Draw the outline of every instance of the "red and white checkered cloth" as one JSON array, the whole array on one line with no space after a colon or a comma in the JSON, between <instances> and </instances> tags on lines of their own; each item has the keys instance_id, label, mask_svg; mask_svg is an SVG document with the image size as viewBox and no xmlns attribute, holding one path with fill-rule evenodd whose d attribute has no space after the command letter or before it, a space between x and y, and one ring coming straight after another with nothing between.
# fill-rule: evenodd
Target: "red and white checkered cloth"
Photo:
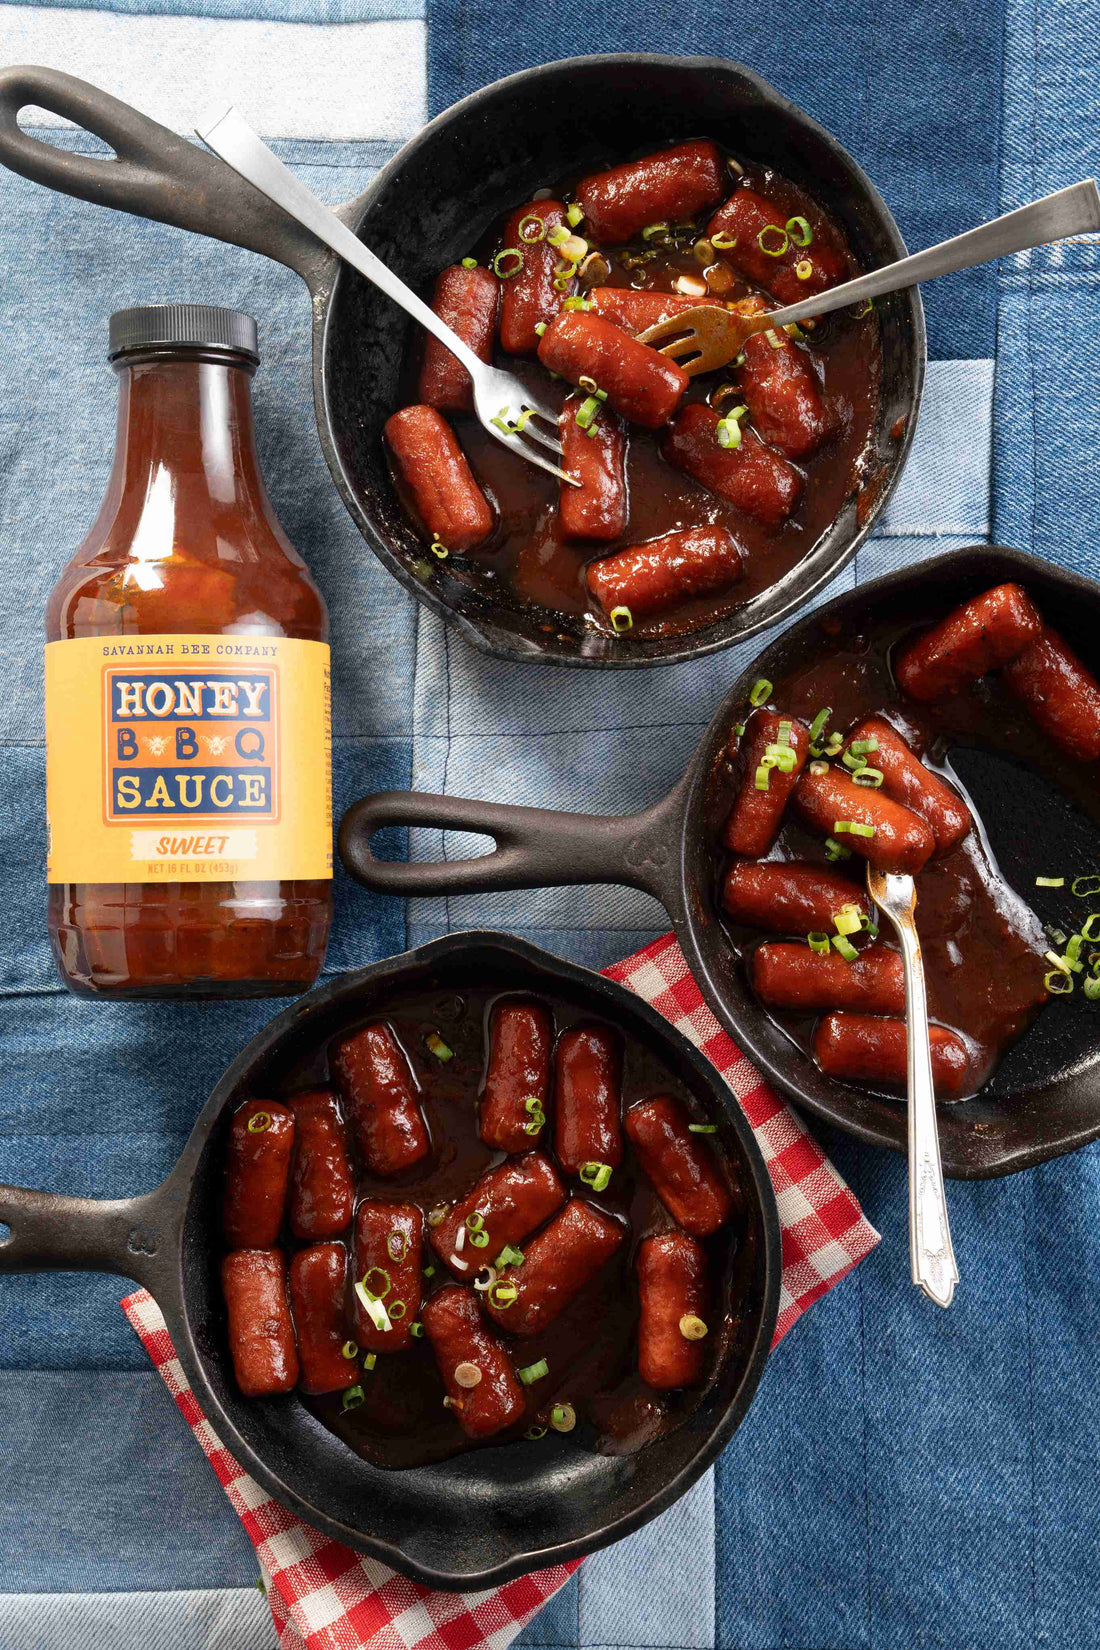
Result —
<instances>
[{"instance_id":1,"label":"red and white checkered cloth","mask_svg":"<svg viewBox=\"0 0 1100 1650\"><path fill-rule=\"evenodd\" d=\"M489 1591L462 1595L433 1591L398 1575L382 1563L355 1553L311 1528L269 1496L222 1445L198 1407L153 1298L143 1289L123 1299L122 1306L209 1460L256 1549L281 1650L502 1650L568 1579L580 1560L538 1571ZM855 1197L784 1102L768 1087L707 1010L674 936L667 935L605 972L649 1001L705 1054L725 1078L754 1129L774 1183L783 1231L783 1274L776 1344L812 1302L830 1289L875 1246L880 1237L863 1216Z\"/></svg>"}]
</instances>

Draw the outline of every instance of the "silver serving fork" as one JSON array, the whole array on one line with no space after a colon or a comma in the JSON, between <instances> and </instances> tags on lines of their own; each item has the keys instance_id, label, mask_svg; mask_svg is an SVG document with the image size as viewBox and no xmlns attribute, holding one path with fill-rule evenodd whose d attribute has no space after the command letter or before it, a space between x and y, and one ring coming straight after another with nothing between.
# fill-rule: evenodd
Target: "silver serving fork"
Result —
<instances>
[{"instance_id":1,"label":"silver serving fork","mask_svg":"<svg viewBox=\"0 0 1100 1650\"><path fill-rule=\"evenodd\" d=\"M928 1011L921 948L914 921L916 898L913 876L886 873L867 864L867 887L873 901L892 923L901 945L906 992L910 1259L912 1281L934 1302L944 1308L950 1306L959 1276L952 1247L941 1162L929 1040Z\"/></svg>"},{"instance_id":2,"label":"silver serving fork","mask_svg":"<svg viewBox=\"0 0 1100 1650\"><path fill-rule=\"evenodd\" d=\"M228 164L396 302L446 346L465 366L473 380L475 408L480 422L492 436L520 457L574 486L580 481L542 455L533 442L561 459L563 451L558 435L558 415L531 393L515 375L483 363L436 314L359 240L350 228L328 208L274 155L232 104L196 128L197 135ZM536 418L553 427L553 437L537 425Z\"/></svg>"}]
</instances>

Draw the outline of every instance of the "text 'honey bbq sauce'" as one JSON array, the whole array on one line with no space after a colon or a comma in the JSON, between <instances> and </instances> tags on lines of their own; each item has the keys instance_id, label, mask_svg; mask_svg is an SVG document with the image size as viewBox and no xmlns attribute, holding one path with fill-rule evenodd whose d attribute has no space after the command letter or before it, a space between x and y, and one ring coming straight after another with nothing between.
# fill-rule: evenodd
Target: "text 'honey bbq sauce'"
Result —
<instances>
[{"instance_id":1,"label":"text 'honey bbq sauce'","mask_svg":"<svg viewBox=\"0 0 1100 1650\"><path fill-rule=\"evenodd\" d=\"M109 997L217 997L294 994L313 983L323 962L331 914L331 814L329 666L326 605L273 513L260 476L252 423L251 378L258 363L256 323L246 315L200 305L123 310L110 319L110 358L121 382L114 466L98 519L52 593L47 610L46 691L49 929L57 965L70 990Z\"/></svg>"}]
</instances>

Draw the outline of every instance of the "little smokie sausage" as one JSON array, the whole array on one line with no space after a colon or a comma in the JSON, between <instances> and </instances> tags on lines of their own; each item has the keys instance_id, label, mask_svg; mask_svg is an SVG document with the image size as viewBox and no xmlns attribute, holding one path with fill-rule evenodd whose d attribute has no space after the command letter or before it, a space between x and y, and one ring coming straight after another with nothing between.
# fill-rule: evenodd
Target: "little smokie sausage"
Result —
<instances>
[{"instance_id":1,"label":"little smokie sausage","mask_svg":"<svg viewBox=\"0 0 1100 1650\"><path fill-rule=\"evenodd\" d=\"M550 1325L620 1247L627 1231L621 1223L580 1198L575 1198L525 1247L523 1264L505 1267L486 1297L487 1311L500 1326L518 1335L533 1335Z\"/></svg>"},{"instance_id":2,"label":"little smokie sausage","mask_svg":"<svg viewBox=\"0 0 1100 1650\"><path fill-rule=\"evenodd\" d=\"M562 311L547 329L539 342L538 355L543 365L576 386L582 377L590 379L607 395L607 404L624 418L653 429L670 420L691 380L675 363L594 312Z\"/></svg>"},{"instance_id":3,"label":"little smokie sausage","mask_svg":"<svg viewBox=\"0 0 1100 1650\"><path fill-rule=\"evenodd\" d=\"M870 902L866 891L841 874L817 863L768 861L763 863L739 861L729 870L724 883L722 901L727 914L739 923L780 933L807 934L811 932L834 933L833 918L847 904L870 916Z\"/></svg>"},{"instance_id":4,"label":"little smokie sausage","mask_svg":"<svg viewBox=\"0 0 1100 1650\"><path fill-rule=\"evenodd\" d=\"M812 766L801 775L794 791L794 803L804 820L827 836L835 836L876 868L887 872L917 874L931 856L936 845L932 829L922 817L877 789L855 783L846 773L831 767L815 773ZM843 829L853 824L872 828L871 836Z\"/></svg>"},{"instance_id":5,"label":"little smokie sausage","mask_svg":"<svg viewBox=\"0 0 1100 1650\"><path fill-rule=\"evenodd\" d=\"M802 459L814 451L836 428L835 415L825 400L809 354L781 330L751 334L743 344L744 363L739 377L740 391L761 440L789 458Z\"/></svg>"},{"instance_id":6,"label":"little smokie sausage","mask_svg":"<svg viewBox=\"0 0 1100 1650\"><path fill-rule=\"evenodd\" d=\"M519 1421L525 1410L524 1392L503 1346L485 1326L473 1291L451 1283L434 1294L423 1307L422 1323L433 1348L449 1402L464 1433L471 1438L485 1438Z\"/></svg>"},{"instance_id":7,"label":"little smokie sausage","mask_svg":"<svg viewBox=\"0 0 1100 1650\"><path fill-rule=\"evenodd\" d=\"M431 1241L438 1254L455 1275L470 1282L481 1267L492 1263L505 1247L518 1245L528 1234L544 1223L565 1201L565 1191L549 1159L536 1151L504 1163L486 1173L431 1233Z\"/></svg>"},{"instance_id":8,"label":"little smokie sausage","mask_svg":"<svg viewBox=\"0 0 1100 1650\"><path fill-rule=\"evenodd\" d=\"M1100 756L1100 683L1057 633L1046 626L1040 636L1004 670L1005 681L1042 730L1070 757L1086 762L1096 761Z\"/></svg>"},{"instance_id":9,"label":"little smokie sausage","mask_svg":"<svg viewBox=\"0 0 1100 1650\"><path fill-rule=\"evenodd\" d=\"M529 1001L501 1001L495 1007L491 1016L489 1061L484 1091L479 1104L479 1134L484 1144L509 1153L527 1152L535 1142L547 1114L550 1063L553 1041L553 1025L545 1009Z\"/></svg>"},{"instance_id":10,"label":"little smokie sausage","mask_svg":"<svg viewBox=\"0 0 1100 1650\"><path fill-rule=\"evenodd\" d=\"M661 447L666 460L770 530L779 528L796 506L804 485L800 472L783 457L762 443L752 428L744 429L738 447L722 447L718 438L719 414L704 402L694 402L682 409Z\"/></svg>"},{"instance_id":11,"label":"little smokie sausage","mask_svg":"<svg viewBox=\"0 0 1100 1650\"><path fill-rule=\"evenodd\" d=\"M1008 582L991 589L956 608L900 654L895 663L895 675L902 689L920 701L931 701L958 692L989 671L1012 662L1042 631L1042 617L1020 585Z\"/></svg>"},{"instance_id":12,"label":"little smokie sausage","mask_svg":"<svg viewBox=\"0 0 1100 1650\"><path fill-rule=\"evenodd\" d=\"M360 1204L356 1217L354 1260L354 1279L377 1303L375 1309L380 1320L382 1307L390 1327L377 1323L355 1290L355 1336L361 1347L374 1352L398 1352L410 1345L411 1327L419 1311L422 1294L423 1214L417 1205L367 1199Z\"/></svg>"},{"instance_id":13,"label":"little smokie sausage","mask_svg":"<svg viewBox=\"0 0 1100 1650\"><path fill-rule=\"evenodd\" d=\"M725 307L719 298L699 297L661 291L603 286L592 288L588 294L597 314L634 336L683 311L702 307Z\"/></svg>"},{"instance_id":14,"label":"little smokie sausage","mask_svg":"<svg viewBox=\"0 0 1100 1650\"><path fill-rule=\"evenodd\" d=\"M589 592L608 615L617 607L627 607L633 619L656 613L679 601L724 589L742 577L744 569L743 553L729 529L719 526L699 526L684 529L623 549L590 565L585 576Z\"/></svg>"},{"instance_id":15,"label":"little smokie sausage","mask_svg":"<svg viewBox=\"0 0 1100 1650\"><path fill-rule=\"evenodd\" d=\"M554 283L561 255L547 238L550 232L566 227L564 205L559 201L547 199L527 203L514 213L506 226L503 247L519 251L523 261L516 273L503 276L501 283L500 339L503 350L513 354L533 354L539 343L538 326L549 324L559 312L564 298L572 288L571 282L559 290ZM506 261L501 258L499 266L503 273L516 262L513 256Z\"/></svg>"},{"instance_id":16,"label":"little smokie sausage","mask_svg":"<svg viewBox=\"0 0 1100 1650\"><path fill-rule=\"evenodd\" d=\"M349 1103L360 1149L372 1174L386 1177L402 1173L426 1155L429 1149L429 1138L407 1059L387 1025L377 1022L340 1044L335 1061L339 1083Z\"/></svg>"},{"instance_id":17,"label":"little smokie sausage","mask_svg":"<svg viewBox=\"0 0 1100 1650\"><path fill-rule=\"evenodd\" d=\"M639 1374L650 1387L662 1391L694 1386L702 1381L705 1364L704 1340L708 1302L707 1258L703 1247L683 1231L670 1231L644 1239L638 1248L635 1264L639 1287L640 1316L638 1334Z\"/></svg>"},{"instance_id":18,"label":"little smokie sausage","mask_svg":"<svg viewBox=\"0 0 1100 1650\"><path fill-rule=\"evenodd\" d=\"M384 434L400 476L416 510L429 532L452 552L462 553L481 543L494 528L494 514L489 503L475 479L457 439L447 422L432 406L412 405L390 416L384 427Z\"/></svg>"},{"instance_id":19,"label":"little smokie sausage","mask_svg":"<svg viewBox=\"0 0 1100 1650\"><path fill-rule=\"evenodd\" d=\"M285 1260L281 1249L239 1249L222 1258L221 1279L228 1320L228 1337L237 1384L245 1397L259 1397L290 1392L298 1381L299 1367L294 1330L287 1297Z\"/></svg>"},{"instance_id":20,"label":"little smokie sausage","mask_svg":"<svg viewBox=\"0 0 1100 1650\"><path fill-rule=\"evenodd\" d=\"M287 1102L295 1120L295 1139L292 1163L289 1219L294 1236L309 1241L336 1236L350 1224L354 1207L354 1181L350 1162L346 1129L334 1093L323 1090L294 1096Z\"/></svg>"},{"instance_id":21,"label":"little smokie sausage","mask_svg":"<svg viewBox=\"0 0 1100 1650\"><path fill-rule=\"evenodd\" d=\"M907 1032L904 1020L852 1013L829 1013L821 1019L813 1038L813 1054L824 1074L848 1081L904 1084L907 1079ZM969 1059L965 1043L953 1032L941 1026L928 1027L934 1084L937 1094L955 1096L963 1091L968 1073Z\"/></svg>"},{"instance_id":22,"label":"little smokie sausage","mask_svg":"<svg viewBox=\"0 0 1100 1650\"><path fill-rule=\"evenodd\" d=\"M230 1123L222 1214L225 1241L233 1248L271 1249L278 1237L285 1208L295 1128L292 1113L282 1104L261 1100L250 1100L236 1110Z\"/></svg>"},{"instance_id":23,"label":"little smokie sausage","mask_svg":"<svg viewBox=\"0 0 1100 1650\"><path fill-rule=\"evenodd\" d=\"M300 1384L305 1392L312 1394L340 1391L356 1383L359 1374L355 1358L343 1354L348 1341L345 1301L347 1255L341 1243L323 1243L298 1251L291 1261L289 1280L290 1296L297 1336L300 1364Z\"/></svg>"},{"instance_id":24,"label":"little smokie sausage","mask_svg":"<svg viewBox=\"0 0 1100 1650\"><path fill-rule=\"evenodd\" d=\"M569 538L601 541L619 538L625 530L627 518L627 488L625 470L625 438L618 420L602 408L587 427L580 427L576 418L588 399L579 393L567 397L560 412L559 429L563 449L562 468L580 480L579 488L562 482L559 503L559 520L562 533Z\"/></svg>"},{"instance_id":25,"label":"little smokie sausage","mask_svg":"<svg viewBox=\"0 0 1100 1650\"><path fill-rule=\"evenodd\" d=\"M558 1161L567 1173L576 1175L589 1163L615 1169L622 1160L621 1089L622 1042L618 1034L605 1026L578 1026L562 1033L555 1049L554 1145Z\"/></svg>"},{"instance_id":26,"label":"little smokie sausage","mask_svg":"<svg viewBox=\"0 0 1100 1650\"><path fill-rule=\"evenodd\" d=\"M804 724L793 718L765 709L757 709L749 720L739 748L740 787L726 825L724 842L731 851L749 858L758 858L769 851L778 833L786 805L803 769L809 749L809 733ZM768 750L788 745L795 758L789 771L776 763L768 767ZM767 783L762 787L756 783L762 764Z\"/></svg>"},{"instance_id":27,"label":"little smokie sausage","mask_svg":"<svg viewBox=\"0 0 1100 1650\"><path fill-rule=\"evenodd\" d=\"M664 221L670 223L691 219L715 206L722 196L726 176L719 148L709 140L694 140L581 179L575 193L585 216L585 233L603 245L623 244L648 225Z\"/></svg>"},{"instance_id":28,"label":"little smokie sausage","mask_svg":"<svg viewBox=\"0 0 1100 1650\"><path fill-rule=\"evenodd\" d=\"M797 244L805 235L800 225L788 232L784 214L756 192L743 186L714 214L707 227L708 239L732 237L735 244L714 249L747 281L768 291L780 304L791 304L818 294L846 278L845 262L829 239L818 228L807 246Z\"/></svg>"},{"instance_id":29,"label":"little smokie sausage","mask_svg":"<svg viewBox=\"0 0 1100 1650\"><path fill-rule=\"evenodd\" d=\"M458 264L443 270L436 279L431 308L483 362L490 363L496 327L500 283L492 271L482 266L468 269ZM417 392L419 401L438 410L452 412L471 410L473 406L472 384L468 372L448 348L431 334L426 332Z\"/></svg>"},{"instance_id":30,"label":"little smokie sausage","mask_svg":"<svg viewBox=\"0 0 1100 1650\"><path fill-rule=\"evenodd\" d=\"M625 1115L624 1126L638 1156L643 1171L673 1219L693 1236L704 1237L718 1230L729 1218L734 1202L716 1156L703 1137L690 1131L691 1118L682 1104L672 1096L657 1096L632 1107Z\"/></svg>"},{"instance_id":31,"label":"little smokie sausage","mask_svg":"<svg viewBox=\"0 0 1100 1650\"><path fill-rule=\"evenodd\" d=\"M849 963L834 949L822 955L801 944L767 942L754 949L750 969L752 983L757 995L770 1006L808 1011L846 1008L890 1016L905 1012L905 994L901 954L878 942L860 951L855 961Z\"/></svg>"},{"instance_id":32,"label":"little smokie sausage","mask_svg":"<svg viewBox=\"0 0 1100 1650\"><path fill-rule=\"evenodd\" d=\"M891 724L881 717L871 717L859 724L847 737L846 746L850 751L853 743L877 742L877 748L861 753L870 767L882 773L882 792L921 816L932 829L937 853L946 853L966 835L972 824L971 812L952 787L925 766Z\"/></svg>"}]
</instances>

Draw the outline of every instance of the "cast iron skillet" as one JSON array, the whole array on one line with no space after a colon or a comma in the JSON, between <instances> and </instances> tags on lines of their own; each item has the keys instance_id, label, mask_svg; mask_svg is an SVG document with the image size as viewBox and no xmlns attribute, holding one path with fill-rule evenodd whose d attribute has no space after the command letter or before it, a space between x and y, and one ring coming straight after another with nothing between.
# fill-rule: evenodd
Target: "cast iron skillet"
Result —
<instances>
[{"instance_id":1,"label":"cast iron skillet","mask_svg":"<svg viewBox=\"0 0 1100 1650\"><path fill-rule=\"evenodd\" d=\"M663 800L635 815L607 818L413 793L381 793L352 805L340 826L340 853L349 871L370 888L408 896L600 882L629 884L657 896L668 912L693 973L720 1021L777 1086L797 1104L865 1141L906 1151L906 1116L903 1104L825 1077L760 1007L736 963L717 917L714 854L723 823L716 799L716 773L753 681L762 676L774 681L823 648L822 623L837 620L848 635L874 617L936 615L1001 580L1019 580L1094 671L1100 674L1100 586L1016 551L973 547L872 582L829 602L790 628L738 677L712 719L681 781ZM944 1173L964 1179L1002 1175L1055 1157L1100 1136L1100 1015L1076 997L1050 1004L975 1099L939 1108ZM1036 907L1035 876L1055 868L1100 866L1100 814L1090 820L1051 785L1017 764L985 752L958 749L951 759L978 808L1002 870L1026 902ZM378 861L370 856L370 833L391 823L484 833L497 841L497 851L473 860L404 864Z\"/></svg>"},{"instance_id":2,"label":"cast iron skillet","mask_svg":"<svg viewBox=\"0 0 1100 1650\"><path fill-rule=\"evenodd\" d=\"M664 1511L693 1484L729 1441L748 1409L764 1367L776 1324L781 1274L780 1231L774 1191L751 1129L714 1067L657 1012L626 988L512 937L473 931L448 937L337 980L307 995L273 1020L240 1054L214 1088L173 1171L158 1189L132 1198L106 1202L0 1186L0 1217L12 1234L0 1247L0 1273L90 1269L137 1279L154 1294L199 1402L218 1436L254 1477L313 1526L432 1588L479 1589L610 1544ZM723 1141L737 1167L756 1259L733 1348L715 1384L683 1427L632 1456L618 1458L520 1443L471 1451L437 1465L398 1471L379 1470L353 1453L294 1399L244 1400L232 1380L218 1277L222 1172L229 1115L240 1099L267 1092L268 1078L403 991L463 987L472 977L516 990L544 990L581 1003L633 1039L649 1044L721 1125Z\"/></svg>"},{"instance_id":3,"label":"cast iron skillet","mask_svg":"<svg viewBox=\"0 0 1100 1650\"><path fill-rule=\"evenodd\" d=\"M43 67L0 70L0 162L30 179L79 197L179 226L266 254L301 274L313 298L315 410L324 453L346 505L371 549L404 585L482 651L510 659L600 667L669 663L725 647L796 610L850 560L882 511L907 457L920 405L925 363L923 312L918 288L886 298L879 307L884 379L871 468L881 478L857 507L853 498L815 550L774 586L731 615L688 636L613 642L562 616L547 628L546 609L522 609L503 591L492 601L436 565L427 583L412 570L425 564L424 548L399 509L383 458L381 426L398 404L399 365L412 340L405 315L219 159L82 81ZM907 255L897 227L871 181L828 133L749 70L720 59L623 54L569 60L523 71L471 95L426 126L339 215L414 289L427 293L440 269L469 250L492 223L533 191L560 177L690 137L709 135L749 158L766 160L809 190L844 228L858 261L869 270ZM19 108L33 104L62 115L99 136L117 152L117 160L68 153L20 131ZM904 427L899 440L889 434L898 419Z\"/></svg>"}]
</instances>

